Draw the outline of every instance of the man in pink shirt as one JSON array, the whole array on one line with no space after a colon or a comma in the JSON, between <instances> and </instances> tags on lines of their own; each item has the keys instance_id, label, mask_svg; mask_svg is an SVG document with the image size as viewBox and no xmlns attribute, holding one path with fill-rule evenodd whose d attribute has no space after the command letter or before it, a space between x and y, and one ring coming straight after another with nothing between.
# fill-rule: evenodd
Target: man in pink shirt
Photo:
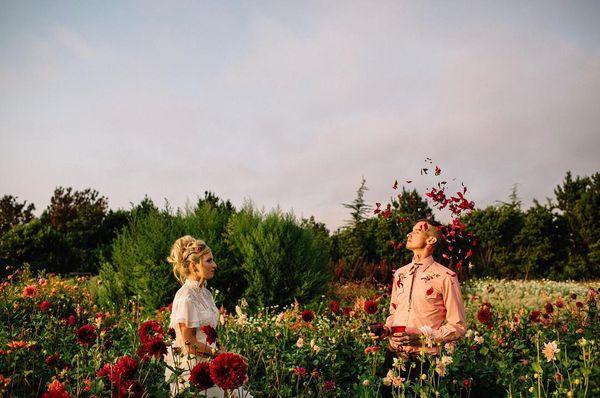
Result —
<instances>
[{"instance_id":1,"label":"man in pink shirt","mask_svg":"<svg viewBox=\"0 0 600 398\"><path fill-rule=\"evenodd\" d=\"M406 248L413 252L413 261L395 271L393 278L393 285L389 310L390 314L386 320L384 338L389 337L389 346L384 367L385 373L390 368L395 356L402 356L409 361L415 361L423 348L423 340L429 343L425 348L426 352L433 355L440 354L440 345L461 338L466 333L466 316L460 288L456 273L434 261L432 255L440 237L439 229L431 221L421 220L414 225L412 230L407 236ZM403 330L399 326L405 328L404 332L392 332L393 328L397 330Z\"/></svg>"}]
</instances>

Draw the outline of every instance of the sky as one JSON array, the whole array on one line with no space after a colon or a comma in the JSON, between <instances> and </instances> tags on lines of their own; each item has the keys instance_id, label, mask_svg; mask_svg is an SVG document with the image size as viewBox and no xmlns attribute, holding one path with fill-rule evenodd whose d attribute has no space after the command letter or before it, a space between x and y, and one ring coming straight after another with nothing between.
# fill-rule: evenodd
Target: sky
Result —
<instances>
[{"instance_id":1,"label":"sky","mask_svg":"<svg viewBox=\"0 0 600 398\"><path fill-rule=\"evenodd\" d=\"M506 201L515 183L525 208L536 198L544 203L569 170L575 175L590 175L600 170L600 2L566 1L521 2L327 1L278 2L194 1L177 2L125 1L0 1L0 195L12 195L36 205L38 215L48 204L55 187L93 188L108 198L110 208L129 208L147 195L162 207L166 198L173 207L183 206L209 190L239 206L249 199L265 211L277 207L301 217L313 216L333 230L350 218L342 204L353 200L362 177L366 178L368 204L388 201L395 180L422 193L441 178L459 186L463 181L478 208ZM419 169L438 165L443 170L439 178L421 175Z\"/></svg>"}]
</instances>

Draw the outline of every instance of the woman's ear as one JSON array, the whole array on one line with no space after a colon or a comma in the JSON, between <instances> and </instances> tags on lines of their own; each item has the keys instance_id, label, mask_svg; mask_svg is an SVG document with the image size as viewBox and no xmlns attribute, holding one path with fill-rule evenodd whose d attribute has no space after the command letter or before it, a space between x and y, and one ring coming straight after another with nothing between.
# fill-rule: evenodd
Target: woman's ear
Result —
<instances>
[{"instance_id":1,"label":"woman's ear","mask_svg":"<svg viewBox=\"0 0 600 398\"><path fill-rule=\"evenodd\" d=\"M430 238L427 238L426 242L428 245L432 245L432 246L436 244L437 240L437 238L432 236L428 237Z\"/></svg>"}]
</instances>

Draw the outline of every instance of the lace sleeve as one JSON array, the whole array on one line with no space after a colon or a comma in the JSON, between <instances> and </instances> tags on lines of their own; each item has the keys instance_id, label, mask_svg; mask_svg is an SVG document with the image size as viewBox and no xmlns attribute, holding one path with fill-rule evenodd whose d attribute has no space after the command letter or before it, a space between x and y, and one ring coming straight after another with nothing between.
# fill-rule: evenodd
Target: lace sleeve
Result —
<instances>
[{"instance_id":1,"label":"lace sleeve","mask_svg":"<svg viewBox=\"0 0 600 398\"><path fill-rule=\"evenodd\" d=\"M212 324L212 314L207 305L203 302L203 298L193 294L187 294L177 298L173 302L171 317L170 318L170 327L177 328L178 324L181 323L185 324L188 328L195 328L206 325Z\"/></svg>"}]
</instances>

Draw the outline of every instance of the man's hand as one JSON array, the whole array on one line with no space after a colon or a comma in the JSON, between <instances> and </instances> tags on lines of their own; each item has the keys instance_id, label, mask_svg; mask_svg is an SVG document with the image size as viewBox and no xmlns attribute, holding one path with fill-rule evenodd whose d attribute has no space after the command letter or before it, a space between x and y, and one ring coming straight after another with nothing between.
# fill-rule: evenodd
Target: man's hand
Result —
<instances>
[{"instance_id":1,"label":"man's hand","mask_svg":"<svg viewBox=\"0 0 600 398\"><path fill-rule=\"evenodd\" d=\"M390 341L394 343L394 345L409 345L411 346L420 345L421 333L418 329L414 328L407 328L405 332L394 333L390 338Z\"/></svg>"},{"instance_id":2,"label":"man's hand","mask_svg":"<svg viewBox=\"0 0 600 398\"><path fill-rule=\"evenodd\" d=\"M376 342L380 340L380 339L384 339L388 337L390 335L391 331L388 327L384 327L383 332L381 336L377 336L377 335L371 332L369 332L369 337L375 341Z\"/></svg>"}]
</instances>

